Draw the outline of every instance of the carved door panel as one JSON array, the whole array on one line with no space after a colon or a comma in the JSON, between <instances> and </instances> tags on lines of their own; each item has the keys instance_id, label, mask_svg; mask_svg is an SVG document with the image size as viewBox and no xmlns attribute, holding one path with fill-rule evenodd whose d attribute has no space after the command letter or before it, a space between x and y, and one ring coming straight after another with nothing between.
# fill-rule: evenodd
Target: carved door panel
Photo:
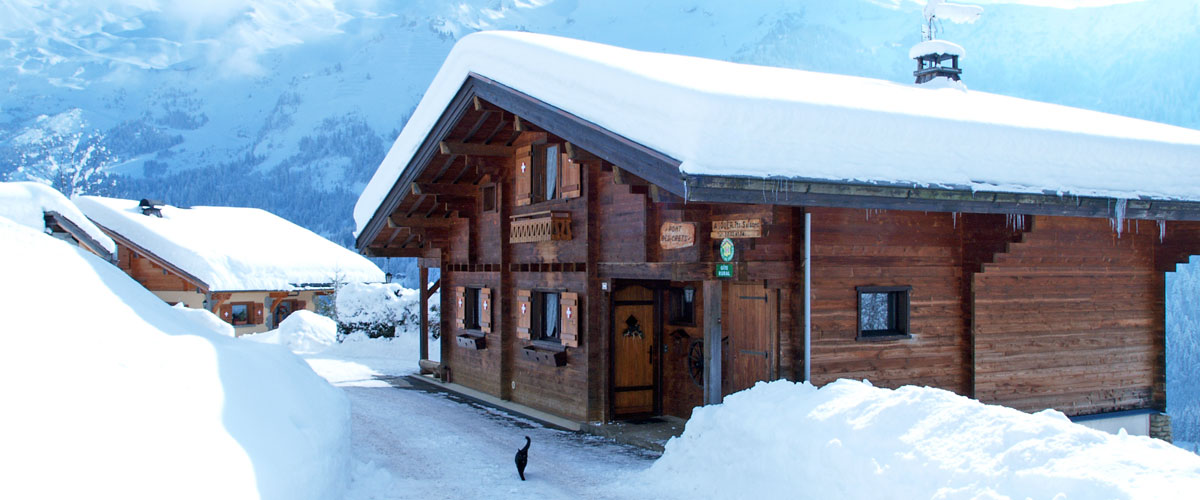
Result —
<instances>
[{"instance_id":1,"label":"carved door panel","mask_svg":"<svg viewBox=\"0 0 1200 500\"><path fill-rule=\"evenodd\" d=\"M655 308L656 294L649 288L637 285L630 285L614 292L612 331L614 389L613 394L614 413L617 418L655 414L658 395L655 366L657 362L655 346L656 337Z\"/></svg>"}]
</instances>

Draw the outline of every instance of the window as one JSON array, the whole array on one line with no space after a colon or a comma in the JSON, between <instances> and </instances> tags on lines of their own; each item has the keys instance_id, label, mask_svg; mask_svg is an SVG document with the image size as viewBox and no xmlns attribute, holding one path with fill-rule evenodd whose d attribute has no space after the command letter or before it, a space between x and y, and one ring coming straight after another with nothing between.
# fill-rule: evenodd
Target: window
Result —
<instances>
[{"instance_id":1,"label":"window","mask_svg":"<svg viewBox=\"0 0 1200 500\"><path fill-rule=\"evenodd\" d=\"M858 340L883 340L910 337L909 326L909 307L911 286L893 286L887 287L864 286L857 287L858 299Z\"/></svg>"},{"instance_id":2,"label":"window","mask_svg":"<svg viewBox=\"0 0 1200 500\"><path fill-rule=\"evenodd\" d=\"M668 314L668 323L675 325L681 325L690 326L695 324L694 313L695 288L691 287L673 287L669 289Z\"/></svg>"},{"instance_id":3,"label":"window","mask_svg":"<svg viewBox=\"0 0 1200 500\"><path fill-rule=\"evenodd\" d=\"M560 300L559 294L554 292L533 292L533 322L532 327L533 339L559 342L561 333Z\"/></svg>"},{"instance_id":4,"label":"window","mask_svg":"<svg viewBox=\"0 0 1200 500\"><path fill-rule=\"evenodd\" d=\"M279 302L274 311L272 311L272 324L276 327L294 311L305 308L301 306L299 301L295 300L284 300Z\"/></svg>"},{"instance_id":5,"label":"window","mask_svg":"<svg viewBox=\"0 0 1200 500\"><path fill-rule=\"evenodd\" d=\"M486 213L495 212L498 210L497 190L495 183L491 184L486 184L480 188L480 193L482 208L482 212Z\"/></svg>"},{"instance_id":6,"label":"window","mask_svg":"<svg viewBox=\"0 0 1200 500\"><path fill-rule=\"evenodd\" d=\"M236 326L245 325L250 324L251 318L251 304L247 303L236 303L231 305L231 323Z\"/></svg>"},{"instance_id":7,"label":"window","mask_svg":"<svg viewBox=\"0 0 1200 500\"><path fill-rule=\"evenodd\" d=\"M539 148L535 148L535 156L533 177L534 181L533 197L535 202L557 199L559 168L559 148L557 144L550 144Z\"/></svg>"},{"instance_id":8,"label":"window","mask_svg":"<svg viewBox=\"0 0 1200 500\"><path fill-rule=\"evenodd\" d=\"M472 330L480 330L480 319L482 315L480 309L481 304L480 297L480 288L465 288L463 308L464 314L464 328Z\"/></svg>"}]
</instances>

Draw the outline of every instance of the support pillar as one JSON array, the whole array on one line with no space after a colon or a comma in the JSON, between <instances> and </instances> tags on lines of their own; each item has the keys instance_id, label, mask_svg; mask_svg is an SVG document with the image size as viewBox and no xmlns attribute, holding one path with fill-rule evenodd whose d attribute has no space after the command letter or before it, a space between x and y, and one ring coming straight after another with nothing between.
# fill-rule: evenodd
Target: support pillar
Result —
<instances>
[{"instance_id":1,"label":"support pillar","mask_svg":"<svg viewBox=\"0 0 1200 500\"><path fill-rule=\"evenodd\" d=\"M419 292L419 315L420 329L419 352L419 360L424 360L429 359L429 329L428 306L429 291L428 288L428 269L422 265L419 268L418 286Z\"/></svg>"},{"instance_id":2,"label":"support pillar","mask_svg":"<svg viewBox=\"0 0 1200 500\"><path fill-rule=\"evenodd\" d=\"M722 331L721 324L722 282L717 280L705 280L703 284L703 307L704 315L703 320L704 330L703 334L704 372L704 405L719 404L723 401L721 372L722 362Z\"/></svg>"}]
</instances>

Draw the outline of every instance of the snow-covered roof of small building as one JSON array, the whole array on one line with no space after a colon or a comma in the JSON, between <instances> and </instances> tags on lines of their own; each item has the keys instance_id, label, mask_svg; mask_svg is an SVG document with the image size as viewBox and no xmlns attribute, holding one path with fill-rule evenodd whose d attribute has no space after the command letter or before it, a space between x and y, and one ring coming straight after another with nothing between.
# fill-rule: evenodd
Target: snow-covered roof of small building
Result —
<instances>
[{"instance_id":1,"label":"snow-covered roof of small building","mask_svg":"<svg viewBox=\"0 0 1200 500\"><path fill-rule=\"evenodd\" d=\"M839 182L894 183L1016 193L1052 193L1125 199L1200 200L1200 131L1092 111L955 88L933 88L862 78L638 51L547 35L511 32L482 32L463 37L455 46L400 135L360 197L355 208L356 233L361 233L467 78L473 72L679 161L680 174L781 177Z\"/></svg>"},{"instance_id":2,"label":"snow-covered roof of small building","mask_svg":"<svg viewBox=\"0 0 1200 500\"><path fill-rule=\"evenodd\" d=\"M964 57L966 52L960 45L946 40L935 39L933 40L926 40L918 43L911 47L909 53L909 58L914 59L920 56L930 54L941 54L954 55Z\"/></svg>"},{"instance_id":3,"label":"snow-covered roof of small building","mask_svg":"<svg viewBox=\"0 0 1200 500\"><path fill-rule=\"evenodd\" d=\"M98 224L202 281L212 291L267 290L288 290L328 286L336 280L347 282L383 282L385 274L369 260L306 229L266 211L252 208L202 206L182 208L167 205L161 207L162 217L142 214L138 201L90 196L79 196L74 201L84 213Z\"/></svg>"},{"instance_id":4,"label":"snow-covered roof of small building","mask_svg":"<svg viewBox=\"0 0 1200 500\"><path fill-rule=\"evenodd\" d=\"M88 238L109 254L116 253L116 244L88 219L75 205L56 189L36 182L0 182L0 217L5 217L19 224L41 231L46 229L46 214L54 212L83 232L80 237Z\"/></svg>"}]
</instances>

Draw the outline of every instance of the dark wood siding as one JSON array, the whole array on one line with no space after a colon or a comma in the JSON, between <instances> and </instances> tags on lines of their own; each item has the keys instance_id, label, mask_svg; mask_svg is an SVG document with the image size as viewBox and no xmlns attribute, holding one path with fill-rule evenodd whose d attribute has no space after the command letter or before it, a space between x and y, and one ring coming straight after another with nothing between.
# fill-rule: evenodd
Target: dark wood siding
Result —
<instances>
[{"instance_id":1,"label":"dark wood siding","mask_svg":"<svg viewBox=\"0 0 1200 500\"><path fill-rule=\"evenodd\" d=\"M814 383L824 384L839 378L870 379L875 385L892 387L908 384L931 385L964 394L969 393L967 367L964 363L967 323L962 306L962 256L959 233L953 214L849 209L812 208L812 322L812 375ZM879 342L857 341L857 286L896 286L911 285L911 339Z\"/></svg>"},{"instance_id":2,"label":"dark wood siding","mask_svg":"<svg viewBox=\"0 0 1200 500\"><path fill-rule=\"evenodd\" d=\"M1164 276L1155 270L1155 246L1159 233L1153 223L1145 223L1145 231L1133 230L1118 237L1108 220L1039 216L1021 242L1010 245L1008 252L996 256L994 263L984 265L984 272L974 276L974 331L976 398L1032 412L1050 407L1074 415L1147 407L1161 407L1161 391L1164 320L1163 302Z\"/></svg>"}]
</instances>

